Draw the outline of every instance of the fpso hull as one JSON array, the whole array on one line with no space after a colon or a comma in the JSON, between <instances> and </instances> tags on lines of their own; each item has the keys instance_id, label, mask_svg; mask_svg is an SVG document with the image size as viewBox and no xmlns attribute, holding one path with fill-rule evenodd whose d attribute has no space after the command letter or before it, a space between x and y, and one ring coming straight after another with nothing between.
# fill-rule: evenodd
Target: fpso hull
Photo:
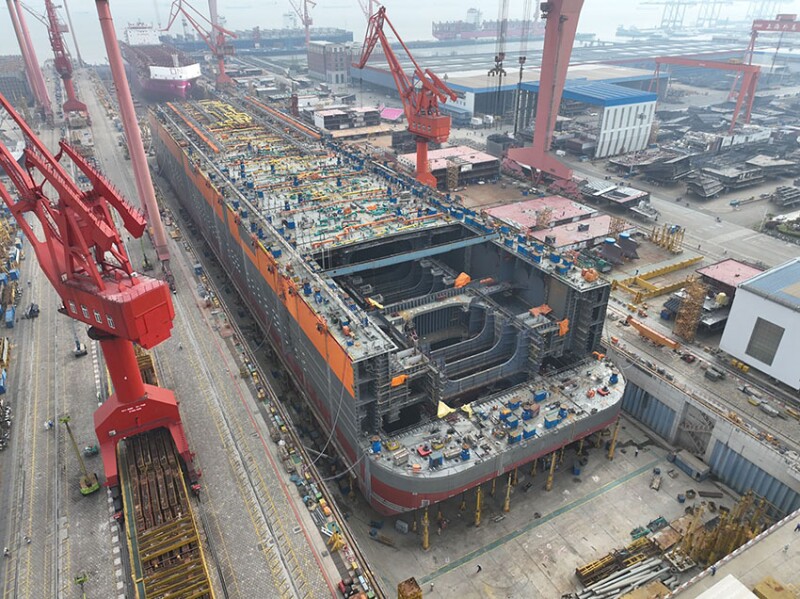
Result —
<instances>
[{"instance_id":1,"label":"fpso hull","mask_svg":"<svg viewBox=\"0 0 800 599\"><path fill-rule=\"evenodd\" d=\"M447 499L607 426L619 416L621 400L580 420L514 446L467 469L431 474L407 473L372 455L349 414L356 401L353 392L353 371L357 366L351 363L331 337L321 340L316 317L286 282L281 280L271 256L240 223L234 211L229 208L203 171L192 165L184 151L157 120L151 116L158 165L174 189L182 206L188 213L276 349L280 352L320 423L336 444L342 457L358 476L360 489L373 508L386 515L399 514Z\"/></svg>"}]
</instances>

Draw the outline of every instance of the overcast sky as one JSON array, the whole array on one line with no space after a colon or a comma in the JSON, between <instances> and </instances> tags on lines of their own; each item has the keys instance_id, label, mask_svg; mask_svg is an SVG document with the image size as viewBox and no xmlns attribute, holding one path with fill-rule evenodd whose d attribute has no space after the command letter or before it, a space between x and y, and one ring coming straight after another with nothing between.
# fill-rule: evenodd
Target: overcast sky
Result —
<instances>
[{"instance_id":1,"label":"overcast sky","mask_svg":"<svg viewBox=\"0 0 800 599\"><path fill-rule=\"evenodd\" d=\"M496 19L498 10L499 0L411 0L385 0L388 15L405 40L431 39L431 21L464 19L468 8L474 7L482 11L484 19ZM642 28L658 26L661 16L662 6L646 5L636 0L585 0L578 31L596 33L601 39L610 40L619 24L634 25ZM219 13L225 18L229 29L250 29L256 25L264 29L283 28L284 14L291 11L289 0L218 0ZM95 6L91 0L67 0L84 60L103 62L105 54ZM356 41L364 37L365 19L357 0L317 0L317 5L311 12L315 26L341 27L353 31ZM114 21L119 35L128 23L138 21L166 24L171 3L164 0L111 0ZM0 54L20 54L6 7L0 6ZM40 62L52 57L45 28L26 12L28 23ZM746 12L747 1L740 1L724 8L725 12L742 19ZM521 18L523 12L524 0L511 0L510 17ZM785 12L800 12L800 0L794 0L780 8ZM40 0L25 0L26 4L39 12L44 13L44 2ZM208 8L207 1L196 0L196 5L207 14ZM181 33L181 26L179 22L174 25L175 32ZM72 47L72 38L67 36L68 45Z\"/></svg>"}]
</instances>

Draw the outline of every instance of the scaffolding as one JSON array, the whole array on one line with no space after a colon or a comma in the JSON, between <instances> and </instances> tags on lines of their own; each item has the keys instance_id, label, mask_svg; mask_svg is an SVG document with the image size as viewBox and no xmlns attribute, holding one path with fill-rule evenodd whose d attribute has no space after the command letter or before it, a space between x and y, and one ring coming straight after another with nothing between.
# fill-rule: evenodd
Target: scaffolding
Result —
<instances>
[{"instance_id":1,"label":"scaffolding","mask_svg":"<svg viewBox=\"0 0 800 599\"><path fill-rule=\"evenodd\" d=\"M701 282L697 279L692 279L684 289L684 296L677 314L674 333L689 343L694 340L701 316L706 295L708 289L706 285Z\"/></svg>"},{"instance_id":2,"label":"scaffolding","mask_svg":"<svg viewBox=\"0 0 800 599\"><path fill-rule=\"evenodd\" d=\"M695 509L695 517L690 528L684 536L679 546L667 555L667 559L672 563L694 562L704 564L713 564L754 538L772 523L767 514L769 504L763 497L759 497L751 490L741 497L731 510L720 509L721 515L704 526L702 522L703 507Z\"/></svg>"},{"instance_id":3,"label":"scaffolding","mask_svg":"<svg viewBox=\"0 0 800 599\"><path fill-rule=\"evenodd\" d=\"M458 187L459 177L459 166L454 162L448 159L447 163L446 176L446 182L447 188L450 192L454 190Z\"/></svg>"}]
</instances>

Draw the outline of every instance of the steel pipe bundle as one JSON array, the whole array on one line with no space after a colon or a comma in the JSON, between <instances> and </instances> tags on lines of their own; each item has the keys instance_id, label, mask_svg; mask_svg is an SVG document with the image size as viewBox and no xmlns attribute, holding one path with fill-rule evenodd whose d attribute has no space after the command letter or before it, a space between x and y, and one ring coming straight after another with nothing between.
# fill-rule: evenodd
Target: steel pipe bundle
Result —
<instances>
[{"instance_id":1,"label":"steel pipe bundle","mask_svg":"<svg viewBox=\"0 0 800 599\"><path fill-rule=\"evenodd\" d=\"M578 599L616 599L636 588L643 586L656 579L674 579L674 575L670 573L669 565L659 558L650 558L640 563L614 573L607 578L591 585L577 594Z\"/></svg>"}]
</instances>

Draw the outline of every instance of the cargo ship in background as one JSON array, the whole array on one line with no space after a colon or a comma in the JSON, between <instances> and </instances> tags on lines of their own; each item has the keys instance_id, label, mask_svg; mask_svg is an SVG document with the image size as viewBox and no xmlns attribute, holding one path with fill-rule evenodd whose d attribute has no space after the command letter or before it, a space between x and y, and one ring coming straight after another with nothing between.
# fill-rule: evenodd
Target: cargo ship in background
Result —
<instances>
[{"instance_id":1,"label":"cargo ship in background","mask_svg":"<svg viewBox=\"0 0 800 599\"><path fill-rule=\"evenodd\" d=\"M199 63L186 55L174 46L161 42L158 31L151 25L139 22L128 26L124 32L125 41L120 43L123 57L133 71L130 80L134 81L134 89L146 99L153 101L168 101L189 98L195 83L202 73Z\"/></svg>"},{"instance_id":2,"label":"cargo ship in background","mask_svg":"<svg viewBox=\"0 0 800 599\"><path fill-rule=\"evenodd\" d=\"M150 116L156 157L161 172L272 345L322 429L319 452L336 451L344 463L344 481L350 475L373 508L384 515L404 513L451 498L610 426L619 416L625 384L621 373L599 352L610 287L593 269L579 269L570 255L553 252L492 217L478 213L348 148L337 146L301 123L293 125L308 135L302 142L258 124L253 117L224 102L209 100L156 106ZM249 99L251 110L266 117L271 109ZM284 423L268 421L273 430Z\"/></svg>"},{"instance_id":3,"label":"cargo ship in background","mask_svg":"<svg viewBox=\"0 0 800 599\"><path fill-rule=\"evenodd\" d=\"M467 19L463 20L443 22L432 22L432 34L434 38L441 41L460 40L486 40L497 39L500 32L500 21L483 21L481 11L472 8L467 11ZM508 19L507 23L506 36L507 41L520 40L524 38L529 40L540 39L544 37L545 24L537 19L527 21L520 19Z\"/></svg>"}]
</instances>

